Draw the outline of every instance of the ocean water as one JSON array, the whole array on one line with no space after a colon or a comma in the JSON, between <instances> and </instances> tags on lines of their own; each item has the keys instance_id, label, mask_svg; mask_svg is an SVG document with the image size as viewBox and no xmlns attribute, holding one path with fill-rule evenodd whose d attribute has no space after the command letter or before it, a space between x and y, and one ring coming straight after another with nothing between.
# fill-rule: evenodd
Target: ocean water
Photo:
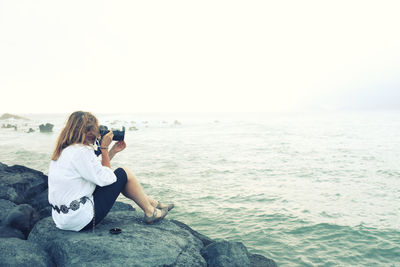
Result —
<instances>
[{"instance_id":1,"label":"ocean water","mask_svg":"<svg viewBox=\"0 0 400 267\"><path fill-rule=\"evenodd\" d=\"M149 195L164 202L175 202L176 208L167 216L184 222L196 230L212 238L243 242L252 253L258 253L275 260L279 266L400 266L400 111L355 111L349 112L282 114L243 113L219 114L96 114L102 124L115 128L135 126L138 130L126 131L127 148L112 160L112 168L123 166L130 168L138 178ZM0 128L0 161L9 165L22 164L47 173L50 157L58 134L69 114L50 114L34 115L26 114L30 121L0 120L0 124L18 124L18 130ZM55 124L53 133L44 134L38 131L38 125L47 122ZM36 129L35 133L26 133L30 127ZM121 197L121 201L132 202Z\"/></svg>"}]
</instances>

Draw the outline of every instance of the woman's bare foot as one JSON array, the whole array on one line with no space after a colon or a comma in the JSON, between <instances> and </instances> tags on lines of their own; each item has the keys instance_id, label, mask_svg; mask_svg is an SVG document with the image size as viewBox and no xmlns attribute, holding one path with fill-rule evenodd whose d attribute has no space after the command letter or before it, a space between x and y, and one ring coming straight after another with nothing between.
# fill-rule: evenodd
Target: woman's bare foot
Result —
<instances>
[{"instance_id":1,"label":"woman's bare foot","mask_svg":"<svg viewBox=\"0 0 400 267\"><path fill-rule=\"evenodd\" d=\"M148 197L148 200L152 207L159 208L157 209L162 209L167 208L168 210L169 211L174 208L174 204L164 204L158 201L157 201L150 197Z\"/></svg>"}]
</instances>

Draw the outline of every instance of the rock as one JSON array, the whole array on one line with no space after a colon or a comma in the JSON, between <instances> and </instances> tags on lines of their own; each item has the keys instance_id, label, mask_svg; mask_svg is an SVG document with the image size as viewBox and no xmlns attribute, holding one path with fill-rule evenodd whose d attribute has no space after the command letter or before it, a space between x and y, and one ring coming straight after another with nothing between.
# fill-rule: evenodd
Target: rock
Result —
<instances>
[{"instance_id":1,"label":"rock","mask_svg":"<svg viewBox=\"0 0 400 267\"><path fill-rule=\"evenodd\" d=\"M22 204L15 207L9 211L7 217L3 220L3 225L12 227L19 230L27 237L32 228L37 221L38 217L35 211L30 205L26 204Z\"/></svg>"},{"instance_id":2,"label":"rock","mask_svg":"<svg viewBox=\"0 0 400 267\"><path fill-rule=\"evenodd\" d=\"M206 259L208 267L229 267L250 266L249 254L245 246L240 242L217 241L201 249L201 254Z\"/></svg>"},{"instance_id":3,"label":"rock","mask_svg":"<svg viewBox=\"0 0 400 267\"><path fill-rule=\"evenodd\" d=\"M170 220L174 223L180 227L184 229L189 231L189 232L197 238L201 240L203 244L203 246L206 246L214 242L214 240L210 239L210 238L199 233L191 228L187 225L179 221L174 220Z\"/></svg>"},{"instance_id":4,"label":"rock","mask_svg":"<svg viewBox=\"0 0 400 267\"><path fill-rule=\"evenodd\" d=\"M46 208L50 206L50 205L48 201L48 189L47 189L42 192L36 195L30 199L28 201L31 206L37 211L41 211L41 210Z\"/></svg>"},{"instance_id":5,"label":"rock","mask_svg":"<svg viewBox=\"0 0 400 267\"><path fill-rule=\"evenodd\" d=\"M41 172L19 165L15 165L11 167L6 167L0 170L0 197L11 201L17 204L25 203L32 198L44 191L48 187L47 184L48 177Z\"/></svg>"},{"instance_id":6,"label":"rock","mask_svg":"<svg viewBox=\"0 0 400 267\"><path fill-rule=\"evenodd\" d=\"M106 217L95 229L94 234L91 230L82 232L64 231L57 229L50 217L43 219L37 223L29 235L28 240L36 243L52 257L52 261L58 266L181 266L206 266L206 262L200 254L200 250L203 246L201 241L192 235L186 230L166 219L150 226L143 223L143 213L135 211L115 211L109 213ZM121 228L123 233L116 235L111 235L108 230L115 227Z\"/></svg>"},{"instance_id":7,"label":"rock","mask_svg":"<svg viewBox=\"0 0 400 267\"><path fill-rule=\"evenodd\" d=\"M0 262L1 266L7 266L30 267L34 266L37 267L49 267L53 265L47 253L36 244L16 238L1 238L0 245Z\"/></svg>"},{"instance_id":8,"label":"rock","mask_svg":"<svg viewBox=\"0 0 400 267\"><path fill-rule=\"evenodd\" d=\"M52 210L53 209L49 206L37 212L39 220L43 219L43 218L51 216Z\"/></svg>"},{"instance_id":9,"label":"rock","mask_svg":"<svg viewBox=\"0 0 400 267\"><path fill-rule=\"evenodd\" d=\"M8 167L7 165L0 162L0 171L1 171Z\"/></svg>"},{"instance_id":10,"label":"rock","mask_svg":"<svg viewBox=\"0 0 400 267\"><path fill-rule=\"evenodd\" d=\"M136 131L139 129L134 126L132 126L128 128L130 129L128 130L132 131Z\"/></svg>"},{"instance_id":11,"label":"rock","mask_svg":"<svg viewBox=\"0 0 400 267\"><path fill-rule=\"evenodd\" d=\"M0 239L3 238L18 238L23 240L27 238L26 237L21 231L16 229L9 226L0 226Z\"/></svg>"},{"instance_id":12,"label":"rock","mask_svg":"<svg viewBox=\"0 0 400 267\"><path fill-rule=\"evenodd\" d=\"M51 208L48 202L48 194L47 185L48 177L41 172L22 166L17 165L10 167L0 162L0 266L23 266L27 263L32 266L167 266L211 266L276 266L275 262L260 255L249 254L242 243L223 241L216 242L192 229L184 223L174 220L165 219L150 226L143 223L143 213L136 210L129 204L117 201L105 219L92 231L77 232L60 230L56 228L51 216ZM112 228L121 228L123 233L116 235L111 235L108 230ZM21 255L26 255L25 261L21 262ZM35 253L39 254L35 259L31 258ZM28 241L20 240L27 237ZM20 249L18 244L22 244Z\"/></svg>"},{"instance_id":13,"label":"rock","mask_svg":"<svg viewBox=\"0 0 400 267\"><path fill-rule=\"evenodd\" d=\"M29 128L28 132L26 133L31 133L36 131L32 128Z\"/></svg>"},{"instance_id":14,"label":"rock","mask_svg":"<svg viewBox=\"0 0 400 267\"><path fill-rule=\"evenodd\" d=\"M16 125L8 124L4 124L3 123L2 128L6 128L6 129L10 128L14 128L16 131L17 126Z\"/></svg>"},{"instance_id":15,"label":"rock","mask_svg":"<svg viewBox=\"0 0 400 267\"><path fill-rule=\"evenodd\" d=\"M8 214L11 210L17 206L16 204L8 200L4 199L0 199L0 225L2 225Z\"/></svg>"},{"instance_id":16,"label":"rock","mask_svg":"<svg viewBox=\"0 0 400 267\"><path fill-rule=\"evenodd\" d=\"M49 123L44 124L46 125L43 124L39 125L40 132L44 133L45 132L52 132L54 125Z\"/></svg>"},{"instance_id":17,"label":"rock","mask_svg":"<svg viewBox=\"0 0 400 267\"><path fill-rule=\"evenodd\" d=\"M277 267L277 264L271 259L269 259L261 255L257 254L251 254L249 258L250 259L250 263L252 267Z\"/></svg>"},{"instance_id":18,"label":"rock","mask_svg":"<svg viewBox=\"0 0 400 267\"><path fill-rule=\"evenodd\" d=\"M24 199L22 195L18 195L15 189L11 187L1 186L0 184L0 199L5 199L11 201L15 203L21 203L25 200ZM1 184L1 180L0 182Z\"/></svg>"},{"instance_id":19,"label":"rock","mask_svg":"<svg viewBox=\"0 0 400 267\"><path fill-rule=\"evenodd\" d=\"M13 119L28 120L27 118L12 114L6 113L4 113L0 118L0 120Z\"/></svg>"},{"instance_id":20,"label":"rock","mask_svg":"<svg viewBox=\"0 0 400 267\"><path fill-rule=\"evenodd\" d=\"M37 211L38 220L48 216L51 216L51 209L52 209L48 201L48 189L46 189L46 190L26 201Z\"/></svg>"},{"instance_id":21,"label":"rock","mask_svg":"<svg viewBox=\"0 0 400 267\"><path fill-rule=\"evenodd\" d=\"M118 201L116 201L110 211L110 212L119 211L135 211L135 208L133 207L129 204Z\"/></svg>"}]
</instances>

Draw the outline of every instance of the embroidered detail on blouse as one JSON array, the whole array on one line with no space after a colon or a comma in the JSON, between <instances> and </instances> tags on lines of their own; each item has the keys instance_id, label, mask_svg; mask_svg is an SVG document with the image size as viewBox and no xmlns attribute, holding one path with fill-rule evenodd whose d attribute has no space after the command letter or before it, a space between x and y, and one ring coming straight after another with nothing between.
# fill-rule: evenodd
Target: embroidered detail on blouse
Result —
<instances>
[{"instance_id":1,"label":"embroidered detail on blouse","mask_svg":"<svg viewBox=\"0 0 400 267\"><path fill-rule=\"evenodd\" d=\"M60 207L51 205L53 209L57 211L58 213L63 212L61 213L67 214L69 211L70 210L76 211L77 210L80 208L80 203L85 204L86 202L89 198L85 196L79 199L80 200L75 200L70 203L68 208L66 205L61 205Z\"/></svg>"}]
</instances>

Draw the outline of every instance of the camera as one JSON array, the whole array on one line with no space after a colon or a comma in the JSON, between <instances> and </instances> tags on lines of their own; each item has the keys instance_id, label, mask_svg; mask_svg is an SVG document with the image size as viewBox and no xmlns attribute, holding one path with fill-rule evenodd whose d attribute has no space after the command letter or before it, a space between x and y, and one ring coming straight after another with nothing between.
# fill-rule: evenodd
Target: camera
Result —
<instances>
[{"instance_id":1,"label":"camera","mask_svg":"<svg viewBox=\"0 0 400 267\"><path fill-rule=\"evenodd\" d=\"M124 140L125 132L125 127L122 127L122 130L112 130L113 134L114 134L113 139L113 141L120 141ZM107 126L101 125L100 124L99 129L101 137L101 138L109 132L109 130Z\"/></svg>"},{"instance_id":2,"label":"camera","mask_svg":"<svg viewBox=\"0 0 400 267\"><path fill-rule=\"evenodd\" d=\"M124 140L125 132L125 127L122 127L122 130L115 130L113 129L112 131L114 135L112 140L115 141L120 141ZM109 132L109 130L107 126L101 125L99 126L99 130L101 138ZM95 150L96 157L97 155L98 157L101 153L100 144L100 140L96 140L97 150Z\"/></svg>"}]
</instances>

